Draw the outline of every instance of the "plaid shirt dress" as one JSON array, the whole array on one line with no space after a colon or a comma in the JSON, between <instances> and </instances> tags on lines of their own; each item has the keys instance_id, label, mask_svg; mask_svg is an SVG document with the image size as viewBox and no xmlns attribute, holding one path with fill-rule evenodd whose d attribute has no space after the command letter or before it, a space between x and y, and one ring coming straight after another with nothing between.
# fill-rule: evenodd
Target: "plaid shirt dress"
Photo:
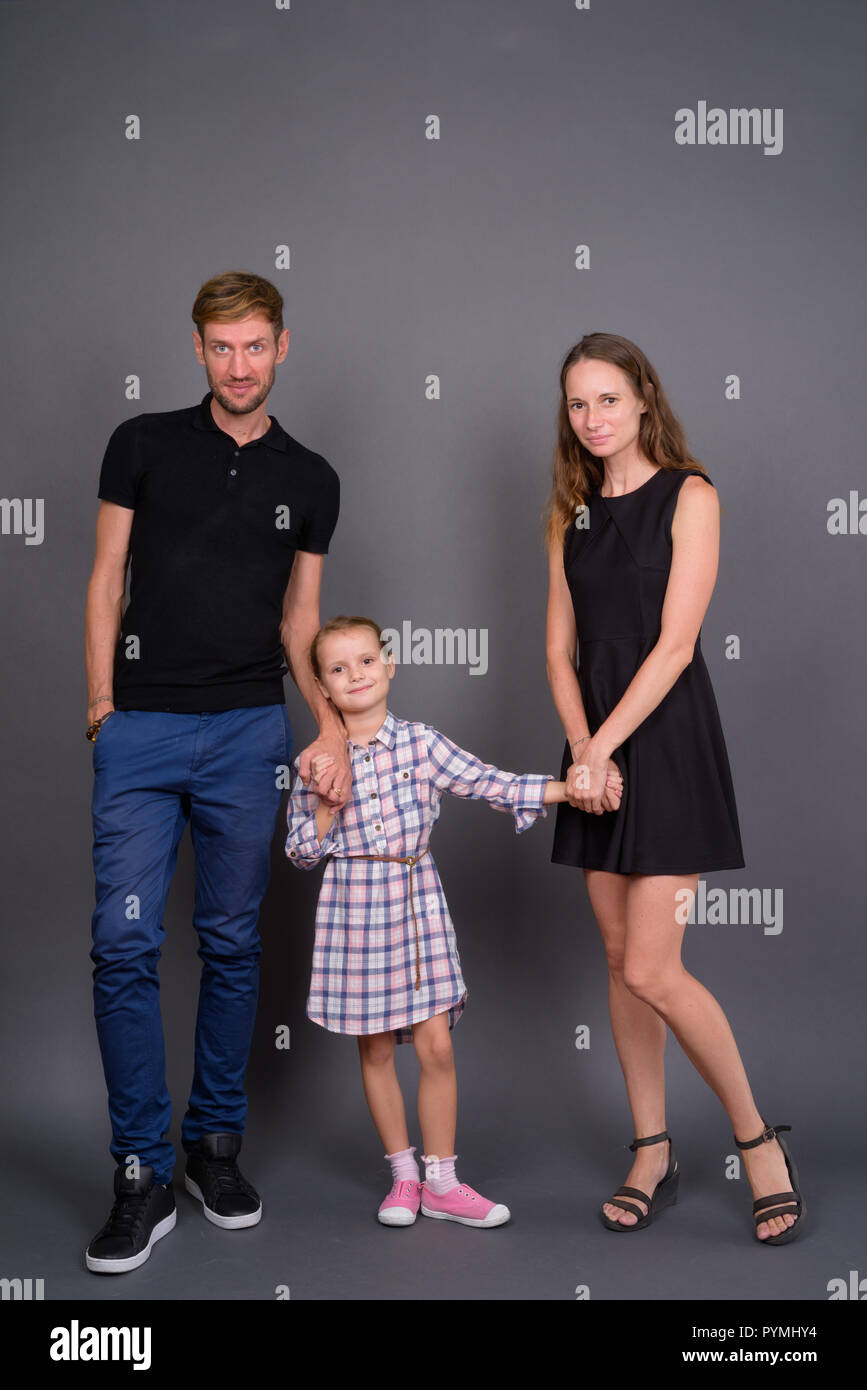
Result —
<instances>
[{"instance_id":1,"label":"plaid shirt dress","mask_svg":"<svg viewBox=\"0 0 867 1390\"><path fill-rule=\"evenodd\" d=\"M462 1015L467 995L453 926L437 869L427 846L443 793L488 801L493 808L514 815L518 835L548 813L542 798L551 775L515 775L484 763L426 724L398 719L389 711L377 734L364 746L348 740L353 778L352 795L320 843L314 818L319 796L297 776L299 758L293 761L295 776L288 806L286 852L292 864L308 870L327 859L317 905L311 982L306 1012L312 1021L335 1033L363 1035L394 1031L398 1042L412 1041L412 1025L448 1010L450 1029ZM356 857L364 855L411 856L411 863Z\"/></svg>"}]
</instances>

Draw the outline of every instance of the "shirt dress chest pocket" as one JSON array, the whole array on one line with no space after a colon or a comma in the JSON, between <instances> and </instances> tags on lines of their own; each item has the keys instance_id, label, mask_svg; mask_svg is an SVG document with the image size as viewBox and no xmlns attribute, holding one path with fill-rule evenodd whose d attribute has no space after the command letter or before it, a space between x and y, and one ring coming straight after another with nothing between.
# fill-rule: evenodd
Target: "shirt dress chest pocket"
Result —
<instances>
[{"instance_id":1,"label":"shirt dress chest pocket","mask_svg":"<svg viewBox=\"0 0 867 1390\"><path fill-rule=\"evenodd\" d=\"M416 776L412 770L407 769L395 772L393 786L393 793L396 804L402 808L418 800L418 788Z\"/></svg>"},{"instance_id":2,"label":"shirt dress chest pocket","mask_svg":"<svg viewBox=\"0 0 867 1390\"><path fill-rule=\"evenodd\" d=\"M389 792L395 812L399 822L401 835L413 845L425 822L428 793L425 780L414 767L396 769L389 780Z\"/></svg>"}]
</instances>

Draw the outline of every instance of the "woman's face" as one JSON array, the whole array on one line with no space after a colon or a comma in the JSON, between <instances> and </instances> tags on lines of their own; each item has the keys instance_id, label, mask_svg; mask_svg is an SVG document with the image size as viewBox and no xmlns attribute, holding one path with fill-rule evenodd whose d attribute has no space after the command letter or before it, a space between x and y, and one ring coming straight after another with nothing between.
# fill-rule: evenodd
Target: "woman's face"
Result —
<instances>
[{"instance_id":1,"label":"woman's face","mask_svg":"<svg viewBox=\"0 0 867 1390\"><path fill-rule=\"evenodd\" d=\"M581 359L568 370L565 380L567 407L571 426L581 443L595 456L602 459L633 449L638 438L641 415L647 410L646 403L635 392L630 379L623 370L609 363L593 359Z\"/></svg>"}]
</instances>

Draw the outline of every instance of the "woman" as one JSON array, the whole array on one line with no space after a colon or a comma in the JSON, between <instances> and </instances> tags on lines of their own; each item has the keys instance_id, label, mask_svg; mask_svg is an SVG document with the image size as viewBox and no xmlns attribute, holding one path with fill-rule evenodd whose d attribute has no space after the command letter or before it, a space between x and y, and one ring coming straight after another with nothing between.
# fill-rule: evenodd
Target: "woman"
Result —
<instances>
[{"instance_id":1,"label":"woman","mask_svg":"<svg viewBox=\"0 0 867 1390\"><path fill-rule=\"evenodd\" d=\"M680 1171L666 1126L663 1057L667 1026L727 1110L753 1192L757 1239L769 1244L787 1243L802 1229L805 1210L794 1165L779 1127L768 1127L756 1107L731 1029L717 1001L683 966L680 955L684 924L701 872L744 867L735 799L722 728L700 645L700 629L715 582L719 547L719 502L705 469L689 457L683 429L672 411L652 366L636 344L614 334L588 334L567 353L560 375L559 427L546 535L550 568L546 647L549 683L567 738L562 767L568 801L558 806L552 861L581 867L608 958L610 1015L634 1123L634 1162L624 1185L602 1207L602 1221L615 1232L643 1229L661 1208L675 1201ZM622 775L620 786L610 784L614 768Z\"/></svg>"}]
</instances>

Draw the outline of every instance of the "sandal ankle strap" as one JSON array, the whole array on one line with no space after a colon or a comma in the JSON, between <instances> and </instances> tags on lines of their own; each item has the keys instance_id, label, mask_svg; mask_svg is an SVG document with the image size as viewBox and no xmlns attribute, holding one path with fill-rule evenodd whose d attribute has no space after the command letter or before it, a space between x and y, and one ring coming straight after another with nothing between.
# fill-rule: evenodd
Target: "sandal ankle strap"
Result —
<instances>
[{"instance_id":1,"label":"sandal ankle strap","mask_svg":"<svg viewBox=\"0 0 867 1390\"><path fill-rule=\"evenodd\" d=\"M670 1136L667 1130L659 1134L642 1138L634 1138L633 1142L628 1146L630 1150L634 1152L637 1148L658 1143L666 1140L670 1140Z\"/></svg>"},{"instance_id":2,"label":"sandal ankle strap","mask_svg":"<svg viewBox=\"0 0 867 1390\"><path fill-rule=\"evenodd\" d=\"M765 1127L761 1134L756 1138L749 1141L739 1141L736 1136L733 1136L735 1145L741 1150L753 1148L764 1142L770 1142L775 1138L778 1133L792 1130L790 1125L769 1126L764 1121Z\"/></svg>"}]
</instances>

